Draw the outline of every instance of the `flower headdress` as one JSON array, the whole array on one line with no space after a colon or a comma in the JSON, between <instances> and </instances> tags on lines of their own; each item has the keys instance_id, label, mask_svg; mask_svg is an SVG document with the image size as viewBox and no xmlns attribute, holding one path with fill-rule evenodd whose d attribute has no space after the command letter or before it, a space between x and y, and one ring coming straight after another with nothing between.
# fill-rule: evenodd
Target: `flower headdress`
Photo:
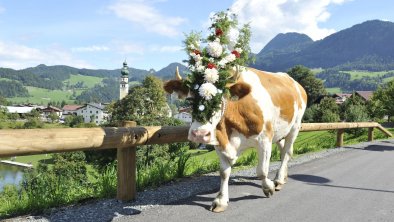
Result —
<instances>
[{"instance_id":1,"label":"flower headdress","mask_svg":"<svg viewBox=\"0 0 394 222\"><path fill-rule=\"evenodd\" d=\"M192 108L192 118L200 122L205 123L213 116L214 112L219 110L224 95L229 95L229 91L226 85L232 81L231 77L231 73L234 68L237 70L248 62L250 51L249 42L251 33L249 25L245 25L239 29L236 15L225 12L218 12L211 17L212 23L210 27L210 33L206 39L201 38L200 33L192 32L186 36L185 45L186 52L189 56L188 63L188 67L191 72L184 82L194 96L192 100L189 101Z\"/></svg>"}]
</instances>

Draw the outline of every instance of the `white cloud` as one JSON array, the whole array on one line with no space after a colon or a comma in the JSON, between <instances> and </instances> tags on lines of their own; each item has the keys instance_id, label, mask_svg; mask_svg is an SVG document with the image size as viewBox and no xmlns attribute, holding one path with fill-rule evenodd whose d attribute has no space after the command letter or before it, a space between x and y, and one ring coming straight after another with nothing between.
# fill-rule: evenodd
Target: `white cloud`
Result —
<instances>
[{"instance_id":1,"label":"white cloud","mask_svg":"<svg viewBox=\"0 0 394 222\"><path fill-rule=\"evenodd\" d=\"M274 1L270 0L236 0L231 7L231 10L239 15L240 24L250 22L252 31L251 47L253 52L258 52L276 35L280 33L293 32L303 33L306 34L315 40L321 39L335 32L335 29L320 28L318 24L325 21L330 18L330 14L328 10L328 6L334 4L341 4L349 0L278 0Z\"/></svg>"},{"instance_id":2,"label":"white cloud","mask_svg":"<svg viewBox=\"0 0 394 222\"><path fill-rule=\"evenodd\" d=\"M161 46L153 45L150 47L150 51L154 52L167 53L179 52L183 50L183 48L181 46L177 45L169 46L171 45L165 46Z\"/></svg>"},{"instance_id":3,"label":"white cloud","mask_svg":"<svg viewBox=\"0 0 394 222\"><path fill-rule=\"evenodd\" d=\"M71 53L57 46L51 46L45 49L39 49L26 46L11 42L6 42L0 41L0 67L4 67L16 69L21 69L29 67L37 66L38 64L55 65L59 65L59 64L82 68L91 68L93 66L82 60L74 58Z\"/></svg>"},{"instance_id":4,"label":"white cloud","mask_svg":"<svg viewBox=\"0 0 394 222\"><path fill-rule=\"evenodd\" d=\"M109 51L110 49L110 48L106 46L101 46L94 45L90 46L82 47L77 47L71 48L71 51L74 52L96 52Z\"/></svg>"},{"instance_id":5,"label":"white cloud","mask_svg":"<svg viewBox=\"0 0 394 222\"><path fill-rule=\"evenodd\" d=\"M147 31L170 37L176 36L180 34L177 27L186 21L184 18L178 17L174 17L163 15L156 9L151 5L153 1L132 0L128 1L124 0L120 0L108 8L115 13L119 17L125 19L142 27Z\"/></svg>"}]
</instances>

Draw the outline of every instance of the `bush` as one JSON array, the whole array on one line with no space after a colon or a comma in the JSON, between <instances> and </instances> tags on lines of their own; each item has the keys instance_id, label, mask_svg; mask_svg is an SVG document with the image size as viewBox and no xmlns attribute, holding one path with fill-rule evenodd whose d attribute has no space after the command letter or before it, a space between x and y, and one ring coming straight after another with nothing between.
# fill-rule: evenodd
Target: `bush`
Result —
<instances>
[{"instance_id":1,"label":"bush","mask_svg":"<svg viewBox=\"0 0 394 222\"><path fill-rule=\"evenodd\" d=\"M25 129L42 128L43 128L44 124L43 122L36 118L30 118L27 120L28 121L24 123L23 128Z\"/></svg>"},{"instance_id":2,"label":"bush","mask_svg":"<svg viewBox=\"0 0 394 222\"><path fill-rule=\"evenodd\" d=\"M369 120L367 109L364 105L349 105L345 111L344 114L345 121L350 122L364 122ZM366 129L350 129L345 131L348 133L357 136L361 135L362 133L366 131Z\"/></svg>"}]
</instances>

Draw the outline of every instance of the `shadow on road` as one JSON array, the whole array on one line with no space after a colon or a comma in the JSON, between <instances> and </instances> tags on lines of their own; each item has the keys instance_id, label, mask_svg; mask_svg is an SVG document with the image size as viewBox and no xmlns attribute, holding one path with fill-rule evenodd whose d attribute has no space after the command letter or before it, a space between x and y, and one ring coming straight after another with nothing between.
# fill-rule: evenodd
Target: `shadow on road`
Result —
<instances>
[{"instance_id":1,"label":"shadow on road","mask_svg":"<svg viewBox=\"0 0 394 222\"><path fill-rule=\"evenodd\" d=\"M210 209L212 202L219 191L219 186L213 190L206 192L201 193L191 197L181 200L169 203L166 205L183 205L198 206L208 210ZM236 176L230 178L229 185L232 186L251 186L256 188L261 189L261 180L256 177ZM247 200L263 199L266 198L261 191L262 196L256 195L242 195L244 196L230 198L230 202L235 202Z\"/></svg>"},{"instance_id":2,"label":"shadow on road","mask_svg":"<svg viewBox=\"0 0 394 222\"><path fill-rule=\"evenodd\" d=\"M373 151L377 151L381 152L386 151L394 151L394 146L390 146L376 145L371 145L366 147L365 146L364 150Z\"/></svg>"},{"instance_id":3,"label":"shadow on road","mask_svg":"<svg viewBox=\"0 0 394 222\"><path fill-rule=\"evenodd\" d=\"M289 177L295 180L304 182L309 183L313 183L320 184L327 183L331 182L331 180L324 177L317 176L313 175L301 174L292 174L294 175L289 175Z\"/></svg>"},{"instance_id":4,"label":"shadow on road","mask_svg":"<svg viewBox=\"0 0 394 222\"><path fill-rule=\"evenodd\" d=\"M312 183L308 183L308 185L323 186L323 187L338 188L350 189L357 190L368 191L379 192L390 193L394 194L394 190L383 190L367 188L357 187L343 186L339 185L323 184Z\"/></svg>"}]
</instances>

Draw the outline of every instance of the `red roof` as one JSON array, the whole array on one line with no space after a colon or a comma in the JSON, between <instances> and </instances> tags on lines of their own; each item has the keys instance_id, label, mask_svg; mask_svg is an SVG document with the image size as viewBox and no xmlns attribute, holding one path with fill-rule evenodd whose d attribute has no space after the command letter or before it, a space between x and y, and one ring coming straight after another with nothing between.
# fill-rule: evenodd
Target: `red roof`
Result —
<instances>
[{"instance_id":1,"label":"red roof","mask_svg":"<svg viewBox=\"0 0 394 222\"><path fill-rule=\"evenodd\" d=\"M81 107L83 106L79 105L65 105L63 108L63 110L68 111L75 111Z\"/></svg>"},{"instance_id":2,"label":"red roof","mask_svg":"<svg viewBox=\"0 0 394 222\"><path fill-rule=\"evenodd\" d=\"M373 94L373 91L356 91L356 95L357 94L363 98L367 101L368 101L372 98Z\"/></svg>"}]
</instances>

